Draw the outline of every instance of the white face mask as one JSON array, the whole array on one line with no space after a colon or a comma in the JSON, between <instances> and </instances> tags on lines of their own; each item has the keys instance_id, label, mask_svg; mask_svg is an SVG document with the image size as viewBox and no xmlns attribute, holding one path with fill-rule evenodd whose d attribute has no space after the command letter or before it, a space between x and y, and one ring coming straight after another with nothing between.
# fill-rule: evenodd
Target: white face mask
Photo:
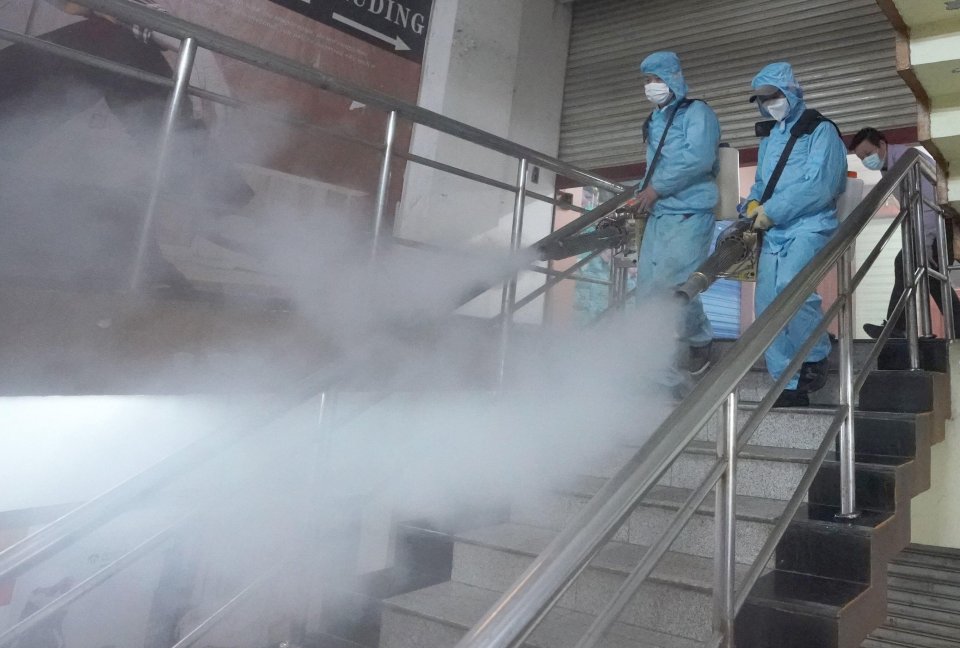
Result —
<instances>
[{"instance_id":1,"label":"white face mask","mask_svg":"<svg viewBox=\"0 0 960 648\"><path fill-rule=\"evenodd\" d=\"M665 83L659 82L649 82L644 87L646 98L652 103L659 106L665 103L669 98L671 94L670 88Z\"/></svg>"},{"instance_id":2,"label":"white face mask","mask_svg":"<svg viewBox=\"0 0 960 648\"><path fill-rule=\"evenodd\" d=\"M775 120L779 122L783 121L789 112L790 108L787 99L784 97L775 99L764 102L763 107Z\"/></svg>"},{"instance_id":3,"label":"white face mask","mask_svg":"<svg viewBox=\"0 0 960 648\"><path fill-rule=\"evenodd\" d=\"M877 171L882 170L884 162L883 158L880 157L879 152L875 152L861 160L867 169Z\"/></svg>"}]
</instances>

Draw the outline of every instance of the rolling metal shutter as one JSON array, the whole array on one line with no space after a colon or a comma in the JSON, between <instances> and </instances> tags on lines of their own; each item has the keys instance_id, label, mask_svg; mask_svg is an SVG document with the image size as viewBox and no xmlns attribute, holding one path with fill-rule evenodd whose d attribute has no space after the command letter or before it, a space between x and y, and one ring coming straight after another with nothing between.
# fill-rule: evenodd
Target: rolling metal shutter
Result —
<instances>
[{"instance_id":1,"label":"rolling metal shutter","mask_svg":"<svg viewBox=\"0 0 960 648\"><path fill-rule=\"evenodd\" d=\"M644 156L639 127L651 108L644 96L638 64L648 52L665 49L676 51L681 57L691 97L706 99L719 115L725 141L738 148L756 147L753 124L761 118L747 100L750 81L762 66L772 61L789 60L802 83L808 103L838 123L844 133L851 133L868 124L882 129L917 125L916 100L896 72L894 30L873 0L577 0L574 9L561 130L560 158L571 163L593 169L641 162Z\"/></svg>"}]
</instances>

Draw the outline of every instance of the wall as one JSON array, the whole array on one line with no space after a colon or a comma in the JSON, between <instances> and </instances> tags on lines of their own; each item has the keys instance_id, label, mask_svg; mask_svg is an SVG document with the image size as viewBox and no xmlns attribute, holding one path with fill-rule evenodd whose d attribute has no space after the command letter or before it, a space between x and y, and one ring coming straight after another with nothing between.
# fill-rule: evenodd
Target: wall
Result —
<instances>
[{"instance_id":1,"label":"wall","mask_svg":"<svg viewBox=\"0 0 960 648\"><path fill-rule=\"evenodd\" d=\"M960 548L960 499L957 495L960 491L960 419L957 415L960 408L960 346L955 341L950 347L950 371L952 398L952 417L946 423L946 436L944 441L931 449L931 489L912 500L912 542L929 545Z\"/></svg>"},{"instance_id":2,"label":"wall","mask_svg":"<svg viewBox=\"0 0 960 648\"><path fill-rule=\"evenodd\" d=\"M553 156L558 150L559 127L571 9L552 0L451 0L436 3L428 42L419 102L425 107ZM408 169L396 228L399 236L443 245L488 244L500 246L509 241L514 194L424 167L412 166ZM502 155L427 129L415 128L411 152L511 184L516 184L517 161ZM532 242L550 231L553 206L528 199L524 222L524 243ZM499 307L499 293L493 290L469 310L472 314L492 315ZM538 182L528 182L528 189L549 195L553 193L554 175L541 169ZM520 294L543 281L540 277L523 278ZM534 304L517 318L529 317L540 310Z\"/></svg>"}]
</instances>

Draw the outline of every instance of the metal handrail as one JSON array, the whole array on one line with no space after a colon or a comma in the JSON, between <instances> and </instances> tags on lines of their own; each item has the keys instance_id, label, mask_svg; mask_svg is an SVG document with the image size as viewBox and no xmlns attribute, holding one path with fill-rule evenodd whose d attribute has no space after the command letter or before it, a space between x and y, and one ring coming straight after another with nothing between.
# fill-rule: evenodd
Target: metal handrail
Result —
<instances>
[{"instance_id":1,"label":"metal handrail","mask_svg":"<svg viewBox=\"0 0 960 648\"><path fill-rule=\"evenodd\" d=\"M307 65L165 13L125 0L77 0L77 3L88 8L178 39L194 39L198 46L264 70L306 83L320 89L353 99L388 112L395 111L401 118L517 158L523 159L576 181L618 192L624 189L621 185L547 155L494 134L385 94L346 82Z\"/></svg>"},{"instance_id":2,"label":"metal handrail","mask_svg":"<svg viewBox=\"0 0 960 648\"><path fill-rule=\"evenodd\" d=\"M80 4L182 39L187 46L182 49L176 78L167 78L40 39L0 29L0 39L21 43L83 64L174 90L174 99L168 104L166 114L175 116L180 96L188 94L236 108L258 108L239 100L190 86L188 82L194 51L202 47L367 103L388 110L392 124L398 116L521 159L521 168L530 161L568 177L623 193L623 199L602 206L579 219L584 228L611 212L628 197L631 190L527 148L421 108L338 81L311 68L163 14L118 0L80 0ZM0 576L15 576L85 534L139 496L158 487L260 429L282 413L303 402L350 374L348 361L313 375L254 418L240 421L194 443L87 502L0 553ZM377 200L382 200L393 138L389 134L385 145L375 144L300 120L293 120L262 111L268 116L311 128L326 135L347 139L385 152ZM409 153L397 152L395 156L505 190L516 191L515 187ZM96 579L107 579L129 561L153 548L161 535L99 571ZM100 582L93 579L76 587L50 606L51 610L68 603ZM557 199L525 190L522 175L519 193L556 205L568 206ZM42 617L39 613L8 631L17 634ZM572 277L575 268L553 277L547 288L561 278ZM158 178L162 178L164 144L161 140L161 157L157 167ZM140 236L146 236L150 228L150 210ZM158 193L162 180L153 183L153 194ZM530 252L517 257L526 260Z\"/></svg>"},{"instance_id":3,"label":"metal handrail","mask_svg":"<svg viewBox=\"0 0 960 648\"><path fill-rule=\"evenodd\" d=\"M0 29L0 38L23 44L94 67L150 83L172 88L159 141L156 167L142 224L129 289L139 290L158 202L166 175L166 163L174 130L174 117L181 112L184 98L191 95L243 109L252 108L280 121L297 124L327 135L356 142L383 152L377 186L370 261L376 263L381 245L393 158L398 158L514 193L516 197L511 239L513 249L518 250L527 196L556 206L569 207L562 200L527 190L527 167L534 161L563 175L628 195L631 190L585 171L480 130L386 96L332 78L295 61L278 56L215 32L123 0L81 1L87 8L182 39L176 74L170 79L26 35ZM189 81L200 38L208 49L312 85L389 110L383 145L375 144L312 124L278 115L235 99L190 86ZM518 158L518 179L515 186L478 174L407 152L393 150L400 116L421 124ZM516 304L516 268L505 280L501 305L501 367L505 369L506 346L509 341ZM585 227L595 222L596 218L586 217L575 221ZM163 24L172 20L176 28ZM579 279L570 273L567 278ZM534 301L528 297L524 304Z\"/></svg>"},{"instance_id":4,"label":"metal handrail","mask_svg":"<svg viewBox=\"0 0 960 648\"><path fill-rule=\"evenodd\" d=\"M548 603L556 600L599 547L591 548L599 532L600 543L612 534L603 520L622 521L632 508L624 509L623 504L638 501L662 473L658 466L668 466L679 454L670 437L679 429L688 443L727 394L719 394L724 380L738 382L828 269L841 255L875 210L864 215L862 204L839 229L833 240L815 257L806 271L796 278L751 329L757 329L757 336L739 341L730 354L735 360L723 359L690 396L696 405L669 417L644 447L651 446L650 457L635 456L628 466L604 488L595 500L608 493L610 497L596 506L590 505L579 519L586 519L596 526L595 520L601 520L601 526L573 536L578 546L562 550L555 560L536 561L532 567L532 576L522 587L529 589L551 581L540 574L551 569L555 575L563 564L586 557L575 571L562 576L571 579L543 600ZM306 66L172 17L120 0L77 0L85 6L152 27L155 31L190 40L205 48L338 94L352 97L412 121L519 158L522 165L532 161L565 176L620 192L617 196L539 242L557 241L591 224L620 206L632 191L566 165L559 161L475 128L386 96L344 83ZM920 155L907 153L882 182L899 182ZM517 255L521 263L538 249L536 245L524 255ZM716 402L709 412L698 405L702 402ZM922 159L918 165L926 176L930 173ZM546 613L544 609L530 618L534 621ZM7 556L5 551L0 557L0 565ZM496 628L495 622L481 629ZM892 187L884 196L883 200L894 191ZM846 248L836 241L847 241ZM850 224L861 221L856 229ZM910 290L917 290L915 281Z\"/></svg>"},{"instance_id":5,"label":"metal handrail","mask_svg":"<svg viewBox=\"0 0 960 648\"><path fill-rule=\"evenodd\" d=\"M923 169L927 163L918 151L908 151L842 223L833 237L760 316L748 330L693 389L683 404L669 415L642 447L559 534L457 645L461 648L503 648L519 645L554 605L601 548L612 536L750 369L827 273L849 249L868 222L900 184L916 168Z\"/></svg>"},{"instance_id":6,"label":"metal handrail","mask_svg":"<svg viewBox=\"0 0 960 648\"><path fill-rule=\"evenodd\" d=\"M355 373L349 370L351 362L343 362L335 367L319 371L302 381L293 389L286 391L258 413L237 419L214 432L167 456L140 472L75 508L0 552L0 579L16 576L66 545L90 532L97 524L114 515L132 501L172 480L259 431L293 408L313 398L331 385L344 381Z\"/></svg>"},{"instance_id":7,"label":"metal handrail","mask_svg":"<svg viewBox=\"0 0 960 648\"><path fill-rule=\"evenodd\" d=\"M39 38L0 28L0 40L23 45L91 67L161 87L173 89L175 79L146 71ZM269 119L301 128L306 128L320 135L354 143L378 151L384 151L383 143L373 142L351 134L324 127L306 120L275 112L252 103L193 86L187 86L186 94L232 108L256 112ZM506 191L513 191L514 187L507 183L408 152L393 151L393 156L423 166ZM587 210L537 192L527 191L527 196L543 202L582 213Z\"/></svg>"},{"instance_id":8,"label":"metal handrail","mask_svg":"<svg viewBox=\"0 0 960 648\"><path fill-rule=\"evenodd\" d=\"M609 605L602 610L576 648L589 648L595 640L600 638L607 628L617 617L655 566L660 557L674 542L682 531L686 523L721 478L726 468L725 462L718 459L700 485L679 508L670 524L644 556L641 562L630 575ZM827 329L833 317L840 309L841 301L837 300L830 308L782 373L758 404L741 430L736 433L735 449L737 454L746 447L758 429L762 420L770 411L776 398L789 381L820 337ZM755 574L747 574L746 583L758 578L766 561L758 559L762 569ZM784 517L792 517L790 502L784 513ZM846 416L845 410L836 416ZM797 501L802 501L802 492Z\"/></svg>"},{"instance_id":9,"label":"metal handrail","mask_svg":"<svg viewBox=\"0 0 960 648\"><path fill-rule=\"evenodd\" d=\"M510 155L519 156L563 175L591 184L628 194L621 186L523 146L433 112L366 89L343 82L307 66L163 13L123 0L78 0L79 4L182 39L192 39L194 44L248 63L391 111L412 121ZM258 430L284 412L323 391L352 373L349 361L318 372L301 382L258 415L240 420L170 456L71 511L13 545L0 552L0 578L15 575L88 531L107 516L135 498L202 462L245 436ZM0 28L0 39L27 44L53 54L146 82L173 88L177 81L29 36ZM243 102L201 89L186 87L186 93L237 107L247 107ZM580 218L584 227L610 213L621 204L623 200L614 204L610 201ZM534 257L539 242L517 257L517 267L504 272L504 278L524 268L528 259ZM455 168L404 153L406 159L452 173ZM463 296L457 306L463 305L496 284L488 284ZM530 196L556 204L556 199L527 191ZM384 148L356 138L351 138L366 145ZM341 136L335 132L321 129L326 135ZM484 181L482 177L471 174L471 180ZM297 120L298 124L321 128Z\"/></svg>"}]
</instances>

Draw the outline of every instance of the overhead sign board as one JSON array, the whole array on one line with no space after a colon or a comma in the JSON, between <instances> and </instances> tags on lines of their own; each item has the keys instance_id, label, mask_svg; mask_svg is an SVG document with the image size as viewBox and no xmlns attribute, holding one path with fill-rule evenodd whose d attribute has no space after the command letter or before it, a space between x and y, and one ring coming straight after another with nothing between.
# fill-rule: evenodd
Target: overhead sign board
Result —
<instances>
[{"instance_id":1,"label":"overhead sign board","mask_svg":"<svg viewBox=\"0 0 960 648\"><path fill-rule=\"evenodd\" d=\"M422 63L433 0L270 0L275 3L418 63Z\"/></svg>"}]
</instances>

